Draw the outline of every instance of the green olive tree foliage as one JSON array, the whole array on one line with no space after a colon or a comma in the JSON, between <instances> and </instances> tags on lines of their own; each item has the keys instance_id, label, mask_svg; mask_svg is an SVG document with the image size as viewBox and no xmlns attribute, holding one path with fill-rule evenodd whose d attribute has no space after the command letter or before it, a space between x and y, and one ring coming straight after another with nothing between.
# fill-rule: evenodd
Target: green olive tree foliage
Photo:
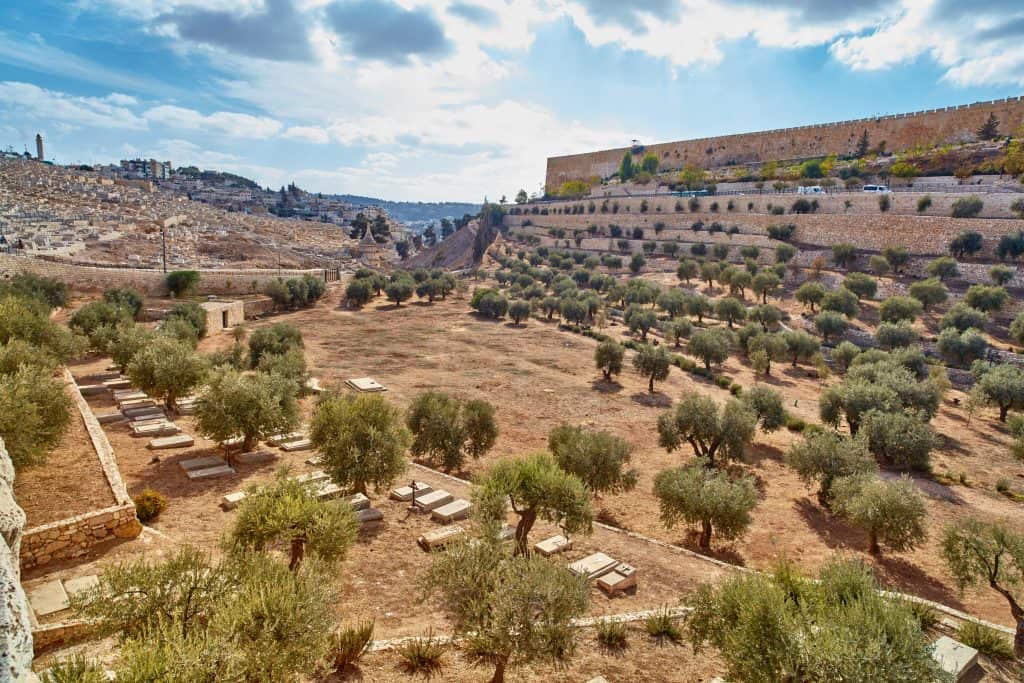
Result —
<instances>
[{"instance_id":1,"label":"green olive tree foliage","mask_svg":"<svg viewBox=\"0 0 1024 683\"><path fill-rule=\"evenodd\" d=\"M478 459L489 451L495 444L498 434L498 430L494 407L486 401L480 400L461 401L442 392L426 392L415 397L406 413L406 426L413 437L410 451L414 457L423 458L447 471L460 467L467 457Z\"/></svg>"},{"instance_id":2,"label":"green olive tree foliage","mask_svg":"<svg viewBox=\"0 0 1024 683\"><path fill-rule=\"evenodd\" d=\"M47 453L57 446L70 423L72 406L70 399L64 390L62 382L53 378L52 369L23 363L12 372L0 374L0 436L3 440L16 470L44 462Z\"/></svg>"},{"instance_id":3,"label":"green olive tree foliage","mask_svg":"<svg viewBox=\"0 0 1024 683\"><path fill-rule=\"evenodd\" d=\"M637 470L628 468L632 455L632 448L627 441L606 431L593 431L563 423L551 431L548 438L548 447L560 467L565 471L576 476L595 494L616 493L631 490L635 487L638 477Z\"/></svg>"},{"instance_id":4,"label":"green olive tree foliage","mask_svg":"<svg viewBox=\"0 0 1024 683\"><path fill-rule=\"evenodd\" d=\"M729 679L751 683L774 683L778 681L889 681L905 683L948 680L932 656L932 646L918 619L904 604L882 596L869 568L858 560L834 559L820 570L818 582L797 575L789 565L781 564L773 576L735 573L721 582L700 586L692 600L694 609L687 624L689 638L697 652L708 643L719 651L727 667Z\"/></svg>"},{"instance_id":5,"label":"green olive tree foliage","mask_svg":"<svg viewBox=\"0 0 1024 683\"><path fill-rule=\"evenodd\" d=\"M671 356L663 346L654 346L647 344L640 347L633 357L633 365L637 372L649 380L649 392L654 394L654 382L663 380L667 378L671 364Z\"/></svg>"},{"instance_id":6,"label":"green olive tree foliage","mask_svg":"<svg viewBox=\"0 0 1024 683\"><path fill-rule=\"evenodd\" d=\"M243 437L242 452L252 451L259 441L271 435L290 432L297 426L299 418L296 386L286 378L274 373L243 373L230 368L221 368L212 372L197 402L195 422L197 431L211 440L222 443L236 437Z\"/></svg>"},{"instance_id":7,"label":"green olive tree foliage","mask_svg":"<svg viewBox=\"0 0 1024 683\"><path fill-rule=\"evenodd\" d=\"M988 404L998 406L1000 422L1005 422L1010 409L1019 410L1024 409L1024 372L1019 367L1009 364L992 365L982 362L977 362L971 367L977 379L975 386L975 390Z\"/></svg>"},{"instance_id":8,"label":"green olive tree foliage","mask_svg":"<svg viewBox=\"0 0 1024 683\"><path fill-rule=\"evenodd\" d=\"M687 353L700 359L704 362L706 371L710 372L712 364L721 364L728 358L733 343L731 334L727 330L716 328L706 328L693 333L687 343Z\"/></svg>"},{"instance_id":9,"label":"green olive tree foliage","mask_svg":"<svg viewBox=\"0 0 1024 683\"><path fill-rule=\"evenodd\" d=\"M622 369L625 350L623 346L613 340L607 340L599 343L595 350L595 361L597 368L601 371L606 382L611 382L613 375L618 375Z\"/></svg>"},{"instance_id":10,"label":"green olive tree foliage","mask_svg":"<svg viewBox=\"0 0 1024 683\"><path fill-rule=\"evenodd\" d=\"M263 552L282 544L288 547L290 570L296 572L308 552L329 565L343 559L355 541L358 524L351 506L343 501L321 501L317 497L312 484L290 477L287 469L282 469L272 483L250 487L241 503L229 537L232 550Z\"/></svg>"},{"instance_id":11,"label":"green olive tree foliage","mask_svg":"<svg viewBox=\"0 0 1024 683\"><path fill-rule=\"evenodd\" d=\"M153 397L163 399L166 409L172 412L176 411L176 398L186 395L201 384L205 378L208 368L206 360L197 354L190 345L165 335L157 335L147 346L136 353L126 369L132 384Z\"/></svg>"},{"instance_id":12,"label":"green olive tree foliage","mask_svg":"<svg viewBox=\"0 0 1024 683\"><path fill-rule=\"evenodd\" d=\"M871 410L863 418L860 433L866 437L869 449L874 456L895 469L930 471L930 453L938 444L938 438L928 423L917 415L900 412L886 412L878 410Z\"/></svg>"},{"instance_id":13,"label":"green olive tree foliage","mask_svg":"<svg viewBox=\"0 0 1024 683\"><path fill-rule=\"evenodd\" d=\"M58 362L67 361L84 351L84 341L50 319L46 303L23 296L5 295L0 294L0 345L4 345L18 339L51 356Z\"/></svg>"},{"instance_id":14,"label":"green olive tree foliage","mask_svg":"<svg viewBox=\"0 0 1024 683\"><path fill-rule=\"evenodd\" d=\"M898 481L887 481L867 473L838 478L832 485L834 508L837 513L868 534L870 553L880 554L882 542L894 551L906 551L919 545L926 539L926 510L918 489L906 475Z\"/></svg>"},{"instance_id":15,"label":"green olive tree foliage","mask_svg":"<svg viewBox=\"0 0 1024 683\"><path fill-rule=\"evenodd\" d=\"M797 301L809 307L813 314L816 305L821 303L827 293L824 287L820 283L812 281L808 281L804 283L795 291L794 296Z\"/></svg>"},{"instance_id":16,"label":"green olive tree foliage","mask_svg":"<svg viewBox=\"0 0 1024 683\"><path fill-rule=\"evenodd\" d=\"M459 544L446 552L437 554L423 582L426 593L439 595L443 608L451 616L456 632L465 638L466 649L494 668L491 683L504 683L507 669L529 663L562 660L573 650L576 630L572 620L584 615L589 607L590 593L586 580L536 555L513 555L491 536Z\"/></svg>"},{"instance_id":17,"label":"green olive tree foliage","mask_svg":"<svg viewBox=\"0 0 1024 683\"><path fill-rule=\"evenodd\" d=\"M320 453L322 467L335 483L366 495L370 484L378 491L388 488L406 469L405 453L410 444L411 436L403 424L399 412L379 394L359 394L346 396L326 395L316 404L310 424L310 441Z\"/></svg>"},{"instance_id":18,"label":"green olive tree foliage","mask_svg":"<svg viewBox=\"0 0 1024 683\"><path fill-rule=\"evenodd\" d=\"M722 461L742 459L744 449L752 440L756 430L757 415L735 398L730 400L719 410L713 399L690 392L683 397L674 409L663 412L658 419L659 444L671 453L688 442L697 456L705 459L708 466L717 465L716 456Z\"/></svg>"},{"instance_id":19,"label":"green olive tree foliage","mask_svg":"<svg viewBox=\"0 0 1024 683\"><path fill-rule=\"evenodd\" d=\"M881 303L879 307L879 317L883 322L898 323L904 321L912 323L921 315L923 308L921 302L914 298L905 296L896 295L890 297Z\"/></svg>"},{"instance_id":20,"label":"green olive tree foliage","mask_svg":"<svg viewBox=\"0 0 1024 683\"><path fill-rule=\"evenodd\" d=\"M787 415L782 402L782 397L780 393L762 384L756 384L743 393L740 400L755 416L757 423L766 434L777 430L785 424Z\"/></svg>"},{"instance_id":21,"label":"green olive tree foliage","mask_svg":"<svg viewBox=\"0 0 1024 683\"><path fill-rule=\"evenodd\" d=\"M805 436L803 440L792 445L786 455L786 461L797 473L807 486L816 481L819 486L817 496L820 505L827 508L831 505L833 483L839 478L859 474L877 472L877 464L869 452L867 440L862 437L849 438L832 431L817 431Z\"/></svg>"},{"instance_id":22,"label":"green olive tree foliage","mask_svg":"<svg viewBox=\"0 0 1024 683\"><path fill-rule=\"evenodd\" d=\"M281 355L293 348L302 349L304 345L301 332L293 325L286 323L275 323L269 326L256 329L249 337L250 364L255 367L259 365L261 357L265 354Z\"/></svg>"},{"instance_id":23,"label":"green olive tree foliage","mask_svg":"<svg viewBox=\"0 0 1024 683\"><path fill-rule=\"evenodd\" d=\"M757 490L752 477L745 475L734 477L710 466L710 462L701 457L679 467L661 471L656 477L654 484L654 494L658 499L662 522L670 529L680 522L700 528L699 545L702 550L709 550L713 532L725 540L733 540L740 537L747 529L751 521L750 512L757 503Z\"/></svg>"},{"instance_id":24,"label":"green olive tree foliage","mask_svg":"<svg viewBox=\"0 0 1024 683\"><path fill-rule=\"evenodd\" d=\"M474 496L478 506L480 516L485 519L503 519L507 502L519 518L515 534L517 555L527 554L529 547L528 534L538 519L557 524L568 534L580 532L589 534L594 516L587 487L578 477L563 470L549 453L537 453L524 458L503 460L490 467L481 478Z\"/></svg>"},{"instance_id":25,"label":"green olive tree foliage","mask_svg":"<svg viewBox=\"0 0 1024 683\"><path fill-rule=\"evenodd\" d=\"M128 309L103 301L94 301L83 306L76 311L69 320L69 326L71 330L87 338L91 349L100 352L104 351L116 328L132 319L132 314Z\"/></svg>"},{"instance_id":26,"label":"green olive tree foliage","mask_svg":"<svg viewBox=\"0 0 1024 683\"><path fill-rule=\"evenodd\" d=\"M1001 595L1007 602L1016 625L1014 652L1017 660L1024 660L1024 534L1002 522L990 523L972 518L964 518L946 528L942 540L942 556L961 589L979 585L986 585Z\"/></svg>"}]
</instances>

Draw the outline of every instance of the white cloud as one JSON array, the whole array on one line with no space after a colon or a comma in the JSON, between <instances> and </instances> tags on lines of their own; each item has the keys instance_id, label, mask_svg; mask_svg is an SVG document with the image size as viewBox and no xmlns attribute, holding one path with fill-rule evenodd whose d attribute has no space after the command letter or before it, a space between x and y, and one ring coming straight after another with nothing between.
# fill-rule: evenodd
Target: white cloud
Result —
<instances>
[{"instance_id":1,"label":"white cloud","mask_svg":"<svg viewBox=\"0 0 1024 683\"><path fill-rule=\"evenodd\" d=\"M282 124L278 121L270 118L241 113L220 111L205 115L195 110L169 105L161 105L148 109L143 116L149 121L184 130L201 130L241 138L265 138L274 136L281 130Z\"/></svg>"},{"instance_id":2,"label":"white cloud","mask_svg":"<svg viewBox=\"0 0 1024 683\"><path fill-rule=\"evenodd\" d=\"M330 141L330 137L327 131L322 128L313 126L293 126L288 128L282 133L282 137L287 139L316 144L325 144Z\"/></svg>"},{"instance_id":3,"label":"white cloud","mask_svg":"<svg viewBox=\"0 0 1024 683\"><path fill-rule=\"evenodd\" d=\"M0 110L41 122L57 122L78 126L88 126L108 128L141 130L146 128L146 122L126 107L119 106L106 98L72 96L65 93L45 89L29 83L13 81L0 82Z\"/></svg>"}]
</instances>

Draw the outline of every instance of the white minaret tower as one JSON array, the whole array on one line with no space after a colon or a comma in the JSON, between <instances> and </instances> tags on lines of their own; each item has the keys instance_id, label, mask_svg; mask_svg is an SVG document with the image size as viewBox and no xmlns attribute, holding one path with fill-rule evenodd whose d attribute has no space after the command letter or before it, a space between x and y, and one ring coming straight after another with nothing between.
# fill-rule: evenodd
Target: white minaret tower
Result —
<instances>
[{"instance_id":1,"label":"white minaret tower","mask_svg":"<svg viewBox=\"0 0 1024 683\"><path fill-rule=\"evenodd\" d=\"M44 161L44 152L43 139L41 134L37 134L36 138L37 160L41 162Z\"/></svg>"}]
</instances>

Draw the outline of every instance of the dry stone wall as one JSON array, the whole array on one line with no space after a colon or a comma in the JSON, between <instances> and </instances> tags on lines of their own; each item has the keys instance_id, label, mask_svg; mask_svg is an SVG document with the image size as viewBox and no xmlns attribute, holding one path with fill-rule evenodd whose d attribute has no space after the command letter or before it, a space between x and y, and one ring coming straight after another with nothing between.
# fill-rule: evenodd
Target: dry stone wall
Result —
<instances>
[{"instance_id":1,"label":"dry stone wall","mask_svg":"<svg viewBox=\"0 0 1024 683\"><path fill-rule=\"evenodd\" d=\"M872 147L884 143L887 150L897 151L921 145L933 145L974 140L978 129L992 113L1000 120L1000 133L1009 134L1024 122L1024 98L1015 97L1006 99L917 112L791 128L646 145L642 153L654 153L660 160L663 168L680 168L686 164L710 167L741 163L756 163L774 159L785 160L854 152L861 135L867 131ZM567 180L609 176L617 170L623 156L630 148L619 148L551 158L547 160L546 187L555 188Z\"/></svg>"},{"instance_id":2,"label":"dry stone wall","mask_svg":"<svg viewBox=\"0 0 1024 683\"><path fill-rule=\"evenodd\" d=\"M100 267L0 254L0 279L19 272L29 272L58 279L77 289L98 290L114 287L131 287L146 294L166 295L165 274L156 270ZM320 269L300 270L255 269L247 270L215 269L201 269L197 293L206 294L239 295L261 292L267 283L277 279L300 277L306 274L323 279L324 271Z\"/></svg>"},{"instance_id":3,"label":"dry stone wall","mask_svg":"<svg viewBox=\"0 0 1024 683\"><path fill-rule=\"evenodd\" d=\"M13 464L0 438L0 681L21 681L29 679L33 655L33 646L28 602L20 582L20 571L17 559L26 515L14 500L13 489L15 474Z\"/></svg>"}]
</instances>

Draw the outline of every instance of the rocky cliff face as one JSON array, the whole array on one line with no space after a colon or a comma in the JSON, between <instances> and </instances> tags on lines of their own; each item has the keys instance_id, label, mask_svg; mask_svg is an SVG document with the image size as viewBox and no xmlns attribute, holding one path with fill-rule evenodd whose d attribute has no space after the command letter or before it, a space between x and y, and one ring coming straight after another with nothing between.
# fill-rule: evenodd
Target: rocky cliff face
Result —
<instances>
[{"instance_id":1,"label":"rocky cliff face","mask_svg":"<svg viewBox=\"0 0 1024 683\"><path fill-rule=\"evenodd\" d=\"M28 603L20 582L19 556L21 537L26 520L25 514L14 499L13 490L15 470L0 438L0 682L28 680L31 676L33 650Z\"/></svg>"}]
</instances>

